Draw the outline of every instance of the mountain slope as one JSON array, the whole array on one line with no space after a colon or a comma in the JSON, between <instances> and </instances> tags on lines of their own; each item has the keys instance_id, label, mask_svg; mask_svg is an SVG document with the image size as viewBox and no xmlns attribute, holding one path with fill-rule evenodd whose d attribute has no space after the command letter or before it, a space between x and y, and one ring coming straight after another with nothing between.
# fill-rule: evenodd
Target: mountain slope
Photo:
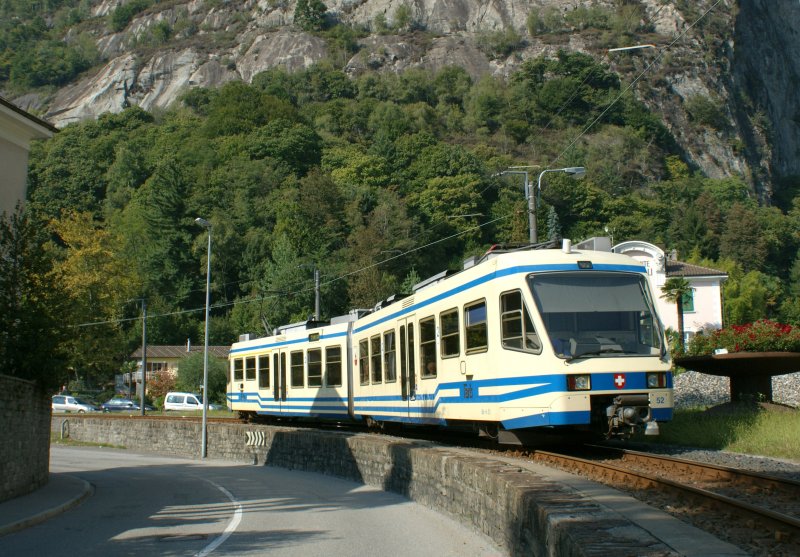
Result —
<instances>
[{"instance_id":1,"label":"mountain slope","mask_svg":"<svg viewBox=\"0 0 800 557\"><path fill-rule=\"evenodd\" d=\"M800 174L800 128L796 114L800 60L796 50L800 4L762 0L640 1L518 0L332 0L327 3L326 30L300 30L293 20L298 2L287 0L166 0L105 0L93 3L79 24L63 33L66 43L90 35L102 61L76 80L56 90L41 90L13 96L22 107L37 110L59 127L134 104L150 110L169 106L181 93L193 87L216 87L235 78L248 82L260 72L277 67L295 71L328 60L352 77L371 71L401 72L409 68L439 69L450 64L464 67L475 80L485 75L507 77L526 59L555 54L561 49L585 52L612 66L671 131L686 159L710 178L741 174L765 200L772 196L773 184ZM608 47L652 43L656 48L610 53Z\"/></svg>"}]
</instances>

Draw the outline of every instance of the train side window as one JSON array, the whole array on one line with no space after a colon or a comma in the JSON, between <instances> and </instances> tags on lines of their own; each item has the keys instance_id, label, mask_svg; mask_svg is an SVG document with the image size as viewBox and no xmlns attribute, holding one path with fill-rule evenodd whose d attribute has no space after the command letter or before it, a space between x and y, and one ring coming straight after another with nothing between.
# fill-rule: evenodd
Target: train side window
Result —
<instances>
[{"instance_id":1,"label":"train side window","mask_svg":"<svg viewBox=\"0 0 800 557\"><path fill-rule=\"evenodd\" d=\"M436 355L435 322L433 317L422 319L419 323L420 349L420 358L421 376L424 378L436 377Z\"/></svg>"},{"instance_id":2,"label":"train side window","mask_svg":"<svg viewBox=\"0 0 800 557\"><path fill-rule=\"evenodd\" d=\"M243 381L243 358L238 358L234 360L233 373L233 381Z\"/></svg>"},{"instance_id":3,"label":"train side window","mask_svg":"<svg viewBox=\"0 0 800 557\"><path fill-rule=\"evenodd\" d=\"M249 381L254 381L256 378L256 361L255 357L246 357L245 360L245 379Z\"/></svg>"},{"instance_id":4,"label":"train side window","mask_svg":"<svg viewBox=\"0 0 800 557\"><path fill-rule=\"evenodd\" d=\"M454 308L440 314L441 346L441 355L443 358L456 357L460 354L460 339L458 317L458 310Z\"/></svg>"},{"instance_id":5,"label":"train side window","mask_svg":"<svg viewBox=\"0 0 800 557\"><path fill-rule=\"evenodd\" d=\"M322 354L321 349L309 349L307 353L308 364L308 387L322 387Z\"/></svg>"},{"instance_id":6,"label":"train side window","mask_svg":"<svg viewBox=\"0 0 800 557\"><path fill-rule=\"evenodd\" d=\"M368 344L368 340L364 339L359 342L359 355L360 377L360 381L363 386L369 383L369 363Z\"/></svg>"},{"instance_id":7,"label":"train side window","mask_svg":"<svg viewBox=\"0 0 800 557\"><path fill-rule=\"evenodd\" d=\"M372 383L381 383L383 379L382 376L381 353L381 335L376 335L370 338L371 365L372 371Z\"/></svg>"},{"instance_id":8,"label":"train side window","mask_svg":"<svg viewBox=\"0 0 800 557\"><path fill-rule=\"evenodd\" d=\"M342 382L342 376L341 347L336 346L326 348L325 358L326 372L326 384L328 387L341 386Z\"/></svg>"},{"instance_id":9,"label":"train side window","mask_svg":"<svg viewBox=\"0 0 800 557\"><path fill-rule=\"evenodd\" d=\"M465 306L464 311L465 339L465 349L467 354L482 352L488 350L488 337L487 316L486 301L482 300Z\"/></svg>"},{"instance_id":10,"label":"train side window","mask_svg":"<svg viewBox=\"0 0 800 557\"><path fill-rule=\"evenodd\" d=\"M501 324L502 346L506 348L541 353L541 342L534 328L530 314L525 305L520 291L513 291L501 294Z\"/></svg>"},{"instance_id":11,"label":"train side window","mask_svg":"<svg viewBox=\"0 0 800 557\"><path fill-rule=\"evenodd\" d=\"M385 378L386 382L392 382L396 381L396 357L395 334L395 330L384 332L383 338L384 342L384 360Z\"/></svg>"},{"instance_id":12,"label":"train side window","mask_svg":"<svg viewBox=\"0 0 800 557\"><path fill-rule=\"evenodd\" d=\"M269 355L260 355L258 358L258 367L259 389L268 389L270 386L270 370Z\"/></svg>"},{"instance_id":13,"label":"train side window","mask_svg":"<svg viewBox=\"0 0 800 557\"><path fill-rule=\"evenodd\" d=\"M290 367L291 387L304 387L304 372L303 351L295 351L290 353Z\"/></svg>"}]
</instances>

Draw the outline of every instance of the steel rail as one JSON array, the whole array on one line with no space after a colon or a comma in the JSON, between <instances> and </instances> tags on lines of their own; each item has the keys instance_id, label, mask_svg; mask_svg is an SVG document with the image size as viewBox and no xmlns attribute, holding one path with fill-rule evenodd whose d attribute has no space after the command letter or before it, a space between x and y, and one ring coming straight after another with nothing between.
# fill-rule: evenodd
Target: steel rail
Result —
<instances>
[{"instance_id":1,"label":"steel rail","mask_svg":"<svg viewBox=\"0 0 800 557\"><path fill-rule=\"evenodd\" d=\"M554 464L586 472L596 473L612 482L623 483L627 487L641 489L653 488L674 493L680 496L688 496L703 504L710 504L718 508L733 512L750 519L754 519L778 529L781 533L800 540L800 519L761 506L755 505L713 492L664 478L603 462L598 462L568 455L536 450L531 457L535 461L548 464Z\"/></svg>"}]
</instances>

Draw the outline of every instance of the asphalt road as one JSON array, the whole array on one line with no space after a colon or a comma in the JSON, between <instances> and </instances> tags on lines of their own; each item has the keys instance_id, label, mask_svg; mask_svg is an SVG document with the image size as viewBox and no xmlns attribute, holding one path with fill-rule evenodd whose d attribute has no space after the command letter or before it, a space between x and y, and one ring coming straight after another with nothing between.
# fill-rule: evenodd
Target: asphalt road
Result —
<instances>
[{"instance_id":1,"label":"asphalt road","mask_svg":"<svg viewBox=\"0 0 800 557\"><path fill-rule=\"evenodd\" d=\"M51 473L67 473L92 483L96 492L79 506L41 524L0 539L0 556L41 556L191 555L348 556L485 556L501 554L492 541L443 516L402 497L348 481L310 473L217 461L198 461L108 449L54 446L51 450Z\"/></svg>"}]
</instances>

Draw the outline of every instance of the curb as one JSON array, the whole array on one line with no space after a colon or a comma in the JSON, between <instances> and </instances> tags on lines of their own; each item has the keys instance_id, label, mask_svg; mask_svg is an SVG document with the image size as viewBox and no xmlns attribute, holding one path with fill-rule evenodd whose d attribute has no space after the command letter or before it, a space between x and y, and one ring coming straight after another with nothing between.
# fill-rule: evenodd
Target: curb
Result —
<instances>
[{"instance_id":1,"label":"curb","mask_svg":"<svg viewBox=\"0 0 800 557\"><path fill-rule=\"evenodd\" d=\"M57 515L77 506L94 493L94 487L88 482L74 476L65 476L82 483L82 491L76 496L65 502L31 516L4 525L0 525L0 536L4 536L43 522Z\"/></svg>"}]
</instances>

